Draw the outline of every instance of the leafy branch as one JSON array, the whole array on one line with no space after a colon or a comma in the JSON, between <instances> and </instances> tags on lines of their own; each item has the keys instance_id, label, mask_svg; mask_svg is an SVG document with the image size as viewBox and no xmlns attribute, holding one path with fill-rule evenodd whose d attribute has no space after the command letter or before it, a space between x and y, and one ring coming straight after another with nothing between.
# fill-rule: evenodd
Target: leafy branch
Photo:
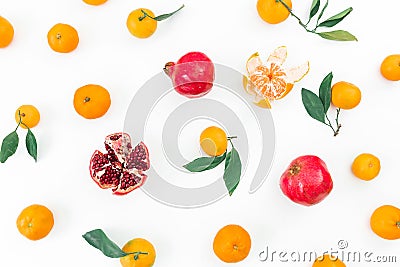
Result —
<instances>
[{"instance_id":1,"label":"leafy branch","mask_svg":"<svg viewBox=\"0 0 400 267\"><path fill-rule=\"evenodd\" d=\"M308 114L314 119L326 125L332 129L334 136L338 136L341 125L339 122L339 116L341 109L339 108L336 109L336 116L335 118L336 128L332 123L327 114L328 111L331 104L331 88L332 80L333 76L331 72L324 78L320 86L318 96L310 90L303 88L301 92L302 96L302 101L305 108Z\"/></svg>"},{"instance_id":2,"label":"leafy branch","mask_svg":"<svg viewBox=\"0 0 400 267\"><path fill-rule=\"evenodd\" d=\"M128 255L134 255L134 260L138 260L140 255L146 255L149 253L147 252L138 251L132 252L125 252L116 245L113 241L109 239L103 231L104 230L98 229L97 229L89 231L82 236L89 244L99 250L106 256L112 258L119 258L124 257Z\"/></svg>"},{"instance_id":3,"label":"leafy branch","mask_svg":"<svg viewBox=\"0 0 400 267\"><path fill-rule=\"evenodd\" d=\"M36 139L34 135L28 126L22 122L22 116L19 109L18 111L19 121L14 131L9 134L3 139L0 152L0 162L3 163L11 156L14 155L18 147L19 142L19 138L17 132L20 125L22 125L26 127L28 131L25 140L26 147L28 152L30 156L34 158L35 162L37 161L37 143Z\"/></svg>"},{"instance_id":4,"label":"leafy branch","mask_svg":"<svg viewBox=\"0 0 400 267\"><path fill-rule=\"evenodd\" d=\"M225 160L224 174L223 177L225 184L230 196L231 196L237 187L240 181L241 171L242 167L240 157L238 152L233 144L232 139L237 138L236 136L232 137L227 138L231 144L232 148L230 152L225 151L225 153L219 156L215 157L202 157L198 158L187 164L183 166L186 169L191 172L201 172L213 169L219 165Z\"/></svg>"},{"instance_id":5,"label":"leafy branch","mask_svg":"<svg viewBox=\"0 0 400 267\"><path fill-rule=\"evenodd\" d=\"M164 14L154 17L150 15L142 9L141 11L143 14L140 18L139 16L139 21L141 21L147 17L154 20L158 21L162 21L172 16L185 7L184 6L183 4L180 8L170 13L166 14Z\"/></svg>"},{"instance_id":6,"label":"leafy branch","mask_svg":"<svg viewBox=\"0 0 400 267\"><path fill-rule=\"evenodd\" d=\"M321 4L320 0L313 0L310 9L309 17L307 23L304 23L298 16L294 14L291 8L286 4L284 0L276 0L276 2L280 2L307 32L311 33L316 34L325 39L339 41L357 41L356 37L347 31L343 30L337 30L325 32L316 32L320 28L331 28L339 23L353 11L352 6L335 15L321 22L320 21L328 6L330 0L326 0L325 4L320 12L320 8ZM309 27L309 25L312 20L318 13L318 16L314 27Z\"/></svg>"}]
</instances>

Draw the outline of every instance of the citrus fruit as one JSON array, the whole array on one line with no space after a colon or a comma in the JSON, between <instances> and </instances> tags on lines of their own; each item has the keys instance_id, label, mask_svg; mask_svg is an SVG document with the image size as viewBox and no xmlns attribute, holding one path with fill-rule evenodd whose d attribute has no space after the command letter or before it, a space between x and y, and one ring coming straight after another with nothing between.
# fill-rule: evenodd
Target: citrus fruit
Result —
<instances>
[{"instance_id":1,"label":"citrus fruit","mask_svg":"<svg viewBox=\"0 0 400 267\"><path fill-rule=\"evenodd\" d=\"M256 98L254 102L260 106L270 107L269 103L263 103L268 101L281 99L287 95L292 89L294 84L302 79L309 71L309 61L303 64L292 68L284 68L283 65L287 57L287 49L284 45L275 49L270 55L264 65L258 53L254 53L246 62L246 68L249 76L246 85L247 85L246 89L247 93L255 95L265 99L265 101L262 101Z\"/></svg>"},{"instance_id":2,"label":"citrus fruit","mask_svg":"<svg viewBox=\"0 0 400 267\"><path fill-rule=\"evenodd\" d=\"M386 57L382 62L380 67L380 71L384 78L391 81L399 81L400 79L400 54L394 54Z\"/></svg>"},{"instance_id":3,"label":"citrus fruit","mask_svg":"<svg viewBox=\"0 0 400 267\"><path fill-rule=\"evenodd\" d=\"M277 24L282 22L287 19L290 14L288 10L281 2L274 0L258 0L257 3L257 10L260 17L266 22L272 24ZM292 8L292 4L291 0L283 0L286 5L291 9Z\"/></svg>"},{"instance_id":4,"label":"citrus fruit","mask_svg":"<svg viewBox=\"0 0 400 267\"><path fill-rule=\"evenodd\" d=\"M20 126L25 129L28 127L31 128L35 127L39 122L40 120L40 114L38 110L35 106L31 105L22 105L16 110L15 115L15 119L17 123L19 123L21 117L21 122Z\"/></svg>"},{"instance_id":5,"label":"citrus fruit","mask_svg":"<svg viewBox=\"0 0 400 267\"><path fill-rule=\"evenodd\" d=\"M128 16L126 23L126 25L130 33L134 36L140 38L147 38L149 37L156 31L157 27L157 21L147 16L146 17L142 11L142 10L152 17L154 17L154 13L150 10L145 8L138 8L140 9L133 10Z\"/></svg>"},{"instance_id":6,"label":"citrus fruit","mask_svg":"<svg viewBox=\"0 0 400 267\"><path fill-rule=\"evenodd\" d=\"M83 2L85 2L86 4L93 5L97 5L95 6L103 4L106 2L108 1L106 0L83 0Z\"/></svg>"},{"instance_id":7,"label":"citrus fruit","mask_svg":"<svg viewBox=\"0 0 400 267\"><path fill-rule=\"evenodd\" d=\"M317 258L314 262L312 266L313 267L346 267L346 265L339 259L335 257L331 257L330 255L326 254L325 254L322 256Z\"/></svg>"},{"instance_id":8,"label":"citrus fruit","mask_svg":"<svg viewBox=\"0 0 400 267\"><path fill-rule=\"evenodd\" d=\"M219 259L225 262L230 263L235 263L244 260L248 256L251 246L251 239L249 234L245 229L238 225L231 224L225 226L218 231L214 239L213 244L213 248L214 252Z\"/></svg>"},{"instance_id":9,"label":"citrus fruit","mask_svg":"<svg viewBox=\"0 0 400 267\"><path fill-rule=\"evenodd\" d=\"M343 109L351 109L355 107L360 103L361 99L361 92L359 88L353 84L348 82L342 81L340 81L333 85L332 88L331 94L332 104L337 107Z\"/></svg>"},{"instance_id":10,"label":"citrus fruit","mask_svg":"<svg viewBox=\"0 0 400 267\"><path fill-rule=\"evenodd\" d=\"M128 255L124 257L120 258L120 262L123 267L150 267L154 264L156 256L156 252L154 246L150 242L145 239L141 238L136 238L129 241L123 246L122 250L127 253L130 252L136 252L138 253Z\"/></svg>"},{"instance_id":11,"label":"citrus fruit","mask_svg":"<svg viewBox=\"0 0 400 267\"><path fill-rule=\"evenodd\" d=\"M109 92L103 87L99 85L92 84L88 84L79 88L75 92L73 102L76 112L83 117L87 119L95 119L103 116L108 110L111 104L111 100Z\"/></svg>"},{"instance_id":12,"label":"citrus fruit","mask_svg":"<svg viewBox=\"0 0 400 267\"><path fill-rule=\"evenodd\" d=\"M207 155L212 156L218 156L222 155L226 151L228 143L227 136L223 129L220 128L215 126L211 126L202 131L201 135L200 136L200 145L202 149Z\"/></svg>"},{"instance_id":13,"label":"citrus fruit","mask_svg":"<svg viewBox=\"0 0 400 267\"><path fill-rule=\"evenodd\" d=\"M354 160L351 167L353 174L357 177L363 180L371 180L373 179L379 174L381 166L380 165L380 159L375 156L371 154L367 153L363 153L359 155L354 159Z\"/></svg>"},{"instance_id":14,"label":"citrus fruit","mask_svg":"<svg viewBox=\"0 0 400 267\"><path fill-rule=\"evenodd\" d=\"M4 48L8 46L12 41L14 36L14 29L12 25L8 20L1 16L0 17L0 48Z\"/></svg>"},{"instance_id":15,"label":"citrus fruit","mask_svg":"<svg viewBox=\"0 0 400 267\"><path fill-rule=\"evenodd\" d=\"M49 31L47 35L48 43L51 49L57 52L62 53L68 53L76 49L79 42L79 38L78 33L75 28L67 24L59 23L52 27Z\"/></svg>"},{"instance_id":16,"label":"citrus fruit","mask_svg":"<svg viewBox=\"0 0 400 267\"><path fill-rule=\"evenodd\" d=\"M51 230L54 224L54 220L53 213L46 207L42 205L36 204L32 204L34 205L29 206L22 210L18 217L16 222L18 230L22 235L31 240L38 240L43 238L47 236Z\"/></svg>"},{"instance_id":17,"label":"citrus fruit","mask_svg":"<svg viewBox=\"0 0 400 267\"><path fill-rule=\"evenodd\" d=\"M391 205L384 205L379 207L375 210L371 216L370 221L370 226L373 232L382 238L390 240L400 239L400 209Z\"/></svg>"}]
</instances>

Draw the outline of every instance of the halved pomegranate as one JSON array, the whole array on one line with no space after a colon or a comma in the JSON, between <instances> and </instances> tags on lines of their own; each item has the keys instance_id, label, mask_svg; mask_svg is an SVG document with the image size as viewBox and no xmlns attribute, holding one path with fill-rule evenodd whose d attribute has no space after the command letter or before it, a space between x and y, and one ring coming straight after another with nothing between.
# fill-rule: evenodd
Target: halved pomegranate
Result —
<instances>
[{"instance_id":1,"label":"halved pomegranate","mask_svg":"<svg viewBox=\"0 0 400 267\"><path fill-rule=\"evenodd\" d=\"M93 153L90 162L90 174L93 180L98 184L100 188L106 189L111 188L114 194L119 195L123 195L128 193L141 186L146 181L147 175L143 173L150 168L149 154L146 145L141 141L136 147L132 148L131 139L127 133L115 133L107 136L104 143L107 153L104 154L97 150Z\"/></svg>"}]
</instances>

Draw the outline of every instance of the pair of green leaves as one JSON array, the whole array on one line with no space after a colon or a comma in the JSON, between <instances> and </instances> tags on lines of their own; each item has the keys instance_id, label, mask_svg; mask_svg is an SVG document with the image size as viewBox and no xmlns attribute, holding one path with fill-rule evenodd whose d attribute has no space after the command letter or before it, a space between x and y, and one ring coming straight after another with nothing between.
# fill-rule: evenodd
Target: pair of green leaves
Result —
<instances>
[{"instance_id":1,"label":"pair of green leaves","mask_svg":"<svg viewBox=\"0 0 400 267\"><path fill-rule=\"evenodd\" d=\"M338 121L338 117L340 112L340 108L336 110L336 129L334 129L332 124L327 114L331 104L331 91L333 75L331 71L323 80L320 85L319 90L319 95L317 95L313 92L307 89L303 88L301 92L303 104L308 114L314 119L330 127L333 131L335 137L339 132L341 126Z\"/></svg>"},{"instance_id":2,"label":"pair of green leaves","mask_svg":"<svg viewBox=\"0 0 400 267\"><path fill-rule=\"evenodd\" d=\"M118 245L117 245L111 240L107 237L103 230L99 229L95 229L86 233L82 236L89 244L99 250L106 256L112 258L118 258L125 257L125 256L133 254L134 255L134 259L137 260L138 259L140 254L149 254L146 252L142 252L140 251L127 253L120 249Z\"/></svg>"},{"instance_id":3,"label":"pair of green leaves","mask_svg":"<svg viewBox=\"0 0 400 267\"><path fill-rule=\"evenodd\" d=\"M337 30L325 32L317 32L317 29L322 27L325 28L330 28L336 25L342 21L353 11L352 7L348 8L337 14L321 22L320 21L328 6L330 0L327 0L321 10L321 0L313 0L310 8L309 17L307 23L303 23L298 16L295 15L287 4L282 0L276 0L283 4L290 13L290 14L296 18L301 26L308 32L316 34L325 39L339 41L357 41L356 37L347 31L343 30ZM315 26L312 30L308 26L311 21L317 14L318 14Z\"/></svg>"},{"instance_id":4,"label":"pair of green leaves","mask_svg":"<svg viewBox=\"0 0 400 267\"><path fill-rule=\"evenodd\" d=\"M146 17L148 17L154 20L158 21L162 21L166 19L167 19L172 16L178 12L185 7L184 6L183 4L181 7L173 12L167 14L163 14L155 17L150 16L148 13L143 10L141 10L143 14L143 16L139 18L140 21L144 19Z\"/></svg>"},{"instance_id":5,"label":"pair of green leaves","mask_svg":"<svg viewBox=\"0 0 400 267\"><path fill-rule=\"evenodd\" d=\"M213 169L219 165L225 160L224 174L223 177L225 184L230 196L231 196L237 187L240 181L241 173L242 166L239 154L231 142L232 148L230 152L225 151L225 153L220 156L214 157L200 157L185 165L183 167L191 172L201 172Z\"/></svg>"},{"instance_id":6,"label":"pair of green leaves","mask_svg":"<svg viewBox=\"0 0 400 267\"><path fill-rule=\"evenodd\" d=\"M320 23L321 18L329 4L329 0L327 0L325 4L321 10L317 18L316 27L315 25L314 31L321 27L325 27L329 28L334 26L341 22L346 17L354 10L350 7ZM316 33L321 37L329 40L344 41L357 41L356 37L347 31L341 30L336 30L334 31L326 32L322 32ZM313 0L310 10L309 19L308 24L314 16L318 14L321 5L320 0Z\"/></svg>"},{"instance_id":7,"label":"pair of green leaves","mask_svg":"<svg viewBox=\"0 0 400 267\"><path fill-rule=\"evenodd\" d=\"M20 124L18 124L17 128L3 139L0 152L0 162L3 163L11 156L15 153L18 147L19 142L19 138L17 132L17 130ZM30 156L34 158L35 162L37 161L37 142L35 137L31 130L28 128L27 134L25 140L26 147L28 152Z\"/></svg>"}]
</instances>

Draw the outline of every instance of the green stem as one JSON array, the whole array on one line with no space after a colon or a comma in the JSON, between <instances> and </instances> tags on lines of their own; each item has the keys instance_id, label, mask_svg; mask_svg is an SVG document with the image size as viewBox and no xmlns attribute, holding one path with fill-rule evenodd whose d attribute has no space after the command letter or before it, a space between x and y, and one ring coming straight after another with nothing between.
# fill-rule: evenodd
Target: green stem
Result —
<instances>
[{"instance_id":1,"label":"green stem","mask_svg":"<svg viewBox=\"0 0 400 267\"><path fill-rule=\"evenodd\" d=\"M28 129L30 129L27 125L22 122L22 119L21 114L19 109L18 111L19 121L15 130L16 132L17 130L21 124L23 125Z\"/></svg>"},{"instance_id":2,"label":"green stem","mask_svg":"<svg viewBox=\"0 0 400 267\"><path fill-rule=\"evenodd\" d=\"M232 139L236 139L238 137L236 136L230 136L232 137L227 137L227 140L230 141Z\"/></svg>"},{"instance_id":3,"label":"green stem","mask_svg":"<svg viewBox=\"0 0 400 267\"><path fill-rule=\"evenodd\" d=\"M400 221L399 221L397 222L396 223L397 227L400 228Z\"/></svg>"},{"instance_id":4,"label":"green stem","mask_svg":"<svg viewBox=\"0 0 400 267\"><path fill-rule=\"evenodd\" d=\"M339 133L339 129L340 131L341 126L342 125L338 124L338 118L337 116L336 119L337 125L337 129L335 130L332 125L331 121L330 121L328 116L326 114L325 116L328 122L328 124L324 122L325 125L329 126L332 130L334 134L334 136L337 136ZM338 116L338 114L336 115Z\"/></svg>"},{"instance_id":5,"label":"green stem","mask_svg":"<svg viewBox=\"0 0 400 267\"><path fill-rule=\"evenodd\" d=\"M310 30L307 28L307 24L304 24L298 16L293 13L291 8L282 0L275 0L276 2L280 2L288 11L291 15L297 19L299 24L308 32L315 33L315 31L314 30Z\"/></svg>"},{"instance_id":6,"label":"green stem","mask_svg":"<svg viewBox=\"0 0 400 267\"><path fill-rule=\"evenodd\" d=\"M335 118L337 128L339 129L341 126L338 121L339 115L339 114L341 110L339 107L337 110L336 108L336 120Z\"/></svg>"},{"instance_id":7,"label":"green stem","mask_svg":"<svg viewBox=\"0 0 400 267\"><path fill-rule=\"evenodd\" d=\"M148 255L148 252L144 252L138 251L139 252L134 252L128 253L126 254L130 254L134 255L134 260L138 260L140 254L141 255Z\"/></svg>"}]
</instances>

